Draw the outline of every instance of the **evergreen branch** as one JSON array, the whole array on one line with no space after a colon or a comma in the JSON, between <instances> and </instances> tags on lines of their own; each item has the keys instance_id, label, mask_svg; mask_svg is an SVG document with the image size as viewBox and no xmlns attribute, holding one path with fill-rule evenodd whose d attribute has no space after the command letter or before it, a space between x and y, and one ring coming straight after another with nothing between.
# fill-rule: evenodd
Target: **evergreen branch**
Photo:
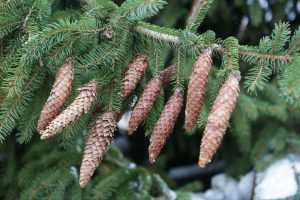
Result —
<instances>
[{"instance_id":1,"label":"evergreen branch","mask_svg":"<svg viewBox=\"0 0 300 200\"><path fill-rule=\"evenodd\" d=\"M0 112L0 142L4 140L5 136L9 135L16 125L17 119L18 121L21 115L22 115L29 104L30 101L34 91L38 87L40 82L41 82L42 78L39 73L35 73L35 74L27 84L23 87L22 91L19 95L8 98L3 102L5 102L2 106Z\"/></svg>"},{"instance_id":2,"label":"evergreen branch","mask_svg":"<svg viewBox=\"0 0 300 200\"><path fill-rule=\"evenodd\" d=\"M41 32L26 44L24 48L24 52L22 56L21 63L30 63L34 60L38 58L39 54L42 55L49 52L51 48L69 38L74 34L81 36L87 34L92 36L106 29L103 27L99 28L97 23L95 19L76 21L72 23L68 21L61 20L57 23L52 24L47 27Z\"/></svg>"},{"instance_id":3,"label":"evergreen branch","mask_svg":"<svg viewBox=\"0 0 300 200\"><path fill-rule=\"evenodd\" d=\"M70 47L72 47L72 44L80 37L77 35L75 35L69 38L71 39L67 40L66 41L66 42L58 48L56 49L55 50L50 57L51 57L52 60L56 60L59 56L62 56L60 55L64 53L63 52L67 49L68 45Z\"/></svg>"},{"instance_id":4,"label":"evergreen branch","mask_svg":"<svg viewBox=\"0 0 300 200\"><path fill-rule=\"evenodd\" d=\"M263 90L264 87L268 81L272 72L272 71L266 63L263 60L259 62L259 63L249 70L248 74L245 79L245 85L248 89L248 92L252 93L256 93L256 89Z\"/></svg>"},{"instance_id":5,"label":"evergreen branch","mask_svg":"<svg viewBox=\"0 0 300 200\"><path fill-rule=\"evenodd\" d=\"M251 57L260 59L273 60L277 60L290 62L292 60L292 56L288 54L284 55L268 54L256 52L249 51L243 50L242 51L243 47L241 47L239 53L242 55Z\"/></svg>"},{"instance_id":6,"label":"evergreen branch","mask_svg":"<svg viewBox=\"0 0 300 200\"><path fill-rule=\"evenodd\" d=\"M123 31L122 33L118 33L112 42L103 42L98 45L95 49L91 50L88 54L84 56L79 59L82 67L84 69L90 68L88 67L93 66L101 64L111 64L118 60L124 52L124 51L127 46L128 32L124 33Z\"/></svg>"},{"instance_id":7,"label":"evergreen branch","mask_svg":"<svg viewBox=\"0 0 300 200\"><path fill-rule=\"evenodd\" d=\"M180 40L178 36L160 32L145 28L141 26L136 26L132 29L135 31L139 33L155 39L160 40L161 40L172 43L177 45L180 44Z\"/></svg>"},{"instance_id":8,"label":"evergreen branch","mask_svg":"<svg viewBox=\"0 0 300 200\"><path fill-rule=\"evenodd\" d=\"M294 34L289 45L289 54L293 54L300 51L300 26L294 33Z\"/></svg>"},{"instance_id":9,"label":"evergreen branch","mask_svg":"<svg viewBox=\"0 0 300 200\"><path fill-rule=\"evenodd\" d=\"M289 41L290 37L290 33L291 33L288 23L284 23L280 22L277 24L275 24L275 28L271 36L272 40L272 54L279 53L277 52L282 52L287 41Z\"/></svg>"},{"instance_id":10,"label":"evergreen branch","mask_svg":"<svg viewBox=\"0 0 300 200\"><path fill-rule=\"evenodd\" d=\"M226 67L226 70L230 72L231 73L235 73L239 71L239 52L238 47L239 45L237 39L236 39L233 37L229 37L223 42L226 44L224 44L226 51L224 54L225 60L224 67Z\"/></svg>"},{"instance_id":11,"label":"evergreen branch","mask_svg":"<svg viewBox=\"0 0 300 200\"><path fill-rule=\"evenodd\" d=\"M21 20L19 21L9 22L5 24L0 24L0 38L2 38L6 35L8 34L20 25L21 25L22 21Z\"/></svg>"},{"instance_id":12,"label":"evergreen branch","mask_svg":"<svg viewBox=\"0 0 300 200\"><path fill-rule=\"evenodd\" d=\"M175 30L171 29L167 29L152 25L151 25L144 23L139 23L138 25L133 27L133 30L138 33L143 35L154 39L160 41L164 41L175 45L179 45L183 44L183 41L181 40L179 32ZM250 57L255 59L276 60L286 62L290 62L292 58L292 56L288 54L281 55L268 53L262 53L258 52L258 49L254 49L256 50L255 52L247 46L239 45L239 53L241 56L245 56ZM210 48L217 51L221 53L224 53L224 47L219 44L215 43L210 44L208 45L204 43L202 39L198 35L198 41L186 41L189 43L185 46L192 46L201 49Z\"/></svg>"},{"instance_id":13,"label":"evergreen branch","mask_svg":"<svg viewBox=\"0 0 300 200\"><path fill-rule=\"evenodd\" d=\"M280 94L286 102L290 104L291 105L298 107L300 104L300 85L299 80L300 70L299 66L300 62L300 57L296 56L290 64L285 70L279 77L279 82Z\"/></svg>"},{"instance_id":14,"label":"evergreen branch","mask_svg":"<svg viewBox=\"0 0 300 200\"><path fill-rule=\"evenodd\" d=\"M112 19L113 22L118 23L121 19L126 17L127 19L132 20L140 20L151 17L158 13L159 10L163 8L163 7L167 2L163 0L126 0L121 6L118 11L118 13L115 18Z\"/></svg>"},{"instance_id":15,"label":"evergreen branch","mask_svg":"<svg viewBox=\"0 0 300 200\"><path fill-rule=\"evenodd\" d=\"M21 28L24 32L26 29L27 23L31 16L34 8L36 4L36 1L35 1L29 11L25 18L22 26Z\"/></svg>"},{"instance_id":16,"label":"evergreen branch","mask_svg":"<svg viewBox=\"0 0 300 200\"><path fill-rule=\"evenodd\" d=\"M196 33L197 29L203 21L213 1L214 0L196 0L198 1L194 1L194 3L192 7L192 12L189 17L187 23L186 28L191 31Z\"/></svg>"}]
</instances>

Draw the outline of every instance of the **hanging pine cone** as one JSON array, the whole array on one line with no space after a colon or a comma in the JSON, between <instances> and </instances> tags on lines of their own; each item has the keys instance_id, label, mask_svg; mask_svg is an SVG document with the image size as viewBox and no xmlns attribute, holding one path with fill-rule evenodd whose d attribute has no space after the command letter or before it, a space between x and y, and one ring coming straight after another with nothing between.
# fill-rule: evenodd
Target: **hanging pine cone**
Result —
<instances>
[{"instance_id":1,"label":"hanging pine cone","mask_svg":"<svg viewBox=\"0 0 300 200\"><path fill-rule=\"evenodd\" d=\"M41 139L44 140L55 135L60 132L68 125L71 123L73 123L81 116L85 113L88 112L92 104L96 98L96 86L97 84L95 80L93 80L79 88L80 93L70 105L60 114L47 126L45 130L41 132Z\"/></svg>"},{"instance_id":2,"label":"hanging pine cone","mask_svg":"<svg viewBox=\"0 0 300 200\"><path fill-rule=\"evenodd\" d=\"M229 122L230 117L235 107L238 95L239 95L239 85L240 75L231 75L228 79L222 86L214 103L212 107L211 111L209 115L207 124L205 128L203 137L201 143L199 160L198 167L204 168L210 161L213 156L219 147Z\"/></svg>"},{"instance_id":3,"label":"hanging pine cone","mask_svg":"<svg viewBox=\"0 0 300 200\"><path fill-rule=\"evenodd\" d=\"M48 124L57 116L61 109L64 103L69 95L71 91L71 87L73 78L73 62L70 58L66 63L61 66L56 75L55 81L49 96L44 106L39 119L38 121L37 128L38 132L40 132L45 129Z\"/></svg>"},{"instance_id":4,"label":"hanging pine cone","mask_svg":"<svg viewBox=\"0 0 300 200\"><path fill-rule=\"evenodd\" d=\"M158 121L157 122L150 139L149 154L149 162L154 163L156 158L160 152L164 145L167 139L172 132L177 118L179 115L182 107L183 99L183 94L180 90L176 90L172 96L170 98L166 104Z\"/></svg>"},{"instance_id":5,"label":"hanging pine cone","mask_svg":"<svg viewBox=\"0 0 300 200\"><path fill-rule=\"evenodd\" d=\"M109 147L113 139L115 128L116 130L116 123L113 112L106 112L97 118L89 134L89 137L85 146L82 162L80 170L80 186L83 187L85 186L93 174L95 170L99 165L105 153Z\"/></svg>"},{"instance_id":6,"label":"hanging pine cone","mask_svg":"<svg viewBox=\"0 0 300 200\"><path fill-rule=\"evenodd\" d=\"M122 94L121 96L123 100L127 98L132 92L135 88L139 81L141 80L145 73L148 67L148 61L149 59L147 55L140 55L133 58L128 65L124 77L122 81Z\"/></svg>"},{"instance_id":7,"label":"hanging pine cone","mask_svg":"<svg viewBox=\"0 0 300 200\"><path fill-rule=\"evenodd\" d=\"M205 52L198 57L194 65L192 75L191 75L188 87L186 104L185 119L185 126L188 131L191 131L196 123L202 106L204 102L206 90L206 87L210 70L211 68L212 61L211 56L211 50L206 50Z\"/></svg>"},{"instance_id":8,"label":"hanging pine cone","mask_svg":"<svg viewBox=\"0 0 300 200\"><path fill-rule=\"evenodd\" d=\"M172 71L172 68L168 68L163 72L165 73L155 75L146 85L144 89L143 93L140 98L132 112L130 117L128 129L129 134L132 134L145 119L147 115L151 109L157 98L164 83L169 81L168 80L170 79Z\"/></svg>"}]
</instances>

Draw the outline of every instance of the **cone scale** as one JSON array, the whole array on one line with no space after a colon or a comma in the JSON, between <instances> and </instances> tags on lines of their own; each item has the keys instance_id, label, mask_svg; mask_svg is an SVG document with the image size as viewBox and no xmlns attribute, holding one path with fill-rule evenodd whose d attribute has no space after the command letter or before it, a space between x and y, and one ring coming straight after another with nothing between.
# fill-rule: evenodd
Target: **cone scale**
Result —
<instances>
[{"instance_id":1,"label":"cone scale","mask_svg":"<svg viewBox=\"0 0 300 200\"><path fill-rule=\"evenodd\" d=\"M45 104L44 105L42 110L38 121L37 128L38 132L40 132L44 130L49 124L59 113L64 103L69 95L71 91L71 87L73 78L73 62L70 58L68 61L59 68L59 69L56 75L55 81L49 96Z\"/></svg>"},{"instance_id":2,"label":"cone scale","mask_svg":"<svg viewBox=\"0 0 300 200\"><path fill-rule=\"evenodd\" d=\"M239 85L240 75L231 75L227 80L222 86L218 94L210 112L201 143L200 150L199 161L198 163L199 167L204 168L211 160L213 156L216 152L220 145L227 128L232 113L236 105L238 94L239 96Z\"/></svg>"},{"instance_id":3,"label":"cone scale","mask_svg":"<svg viewBox=\"0 0 300 200\"><path fill-rule=\"evenodd\" d=\"M41 139L44 140L49 138L55 135L60 132L67 126L72 123L73 123L81 116L85 113L88 112L96 98L96 85L97 85L95 80L93 80L78 89L80 92L79 94L71 104L60 114L47 126L45 130L41 132Z\"/></svg>"},{"instance_id":4,"label":"cone scale","mask_svg":"<svg viewBox=\"0 0 300 200\"><path fill-rule=\"evenodd\" d=\"M150 139L149 154L149 162L154 163L156 158L165 144L166 141L172 132L176 121L180 113L182 107L183 101L183 92L180 90L176 89L174 93L169 99L165 106L159 119L157 122Z\"/></svg>"},{"instance_id":5,"label":"cone scale","mask_svg":"<svg viewBox=\"0 0 300 200\"><path fill-rule=\"evenodd\" d=\"M122 80L122 92L121 97L123 100L125 99L132 93L136 86L142 78L144 75L148 67L149 63L149 59L147 55L142 54L133 58L132 59L128 65L123 79Z\"/></svg>"},{"instance_id":6,"label":"cone scale","mask_svg":"<svg viewBox=\"0 0 300 200\"><path fill-rule=\"evenodd\" d=\"M141 123L144 121L147 115L150 111L156 100L159 95L160 91L165 83L169 81L172 72L172 68L171 67L166 69L163 73L160 73L156 75L147 83L141 96L133 110L130 117L128 129L129 134L133 134Z\"/></svg>"},{"instance_id":7,"label":"cone scale","mask_svg":"<svg viewBox=\"0 0 300 200\"><path fill-rule=\"evenodd\" d=\"M210 70L211 68L212 63L211 54L211 50L207 50L197 58L195 63L193 69L188 86L186 105L185 118L185 126L188 131L191 131L195 125L197 121L197 120L205 99L206 89L207 84Z\"/></svg>"},{"instance_id":8,"label":"cone scale","mask_svg":"<svg viewBox=\"0 0 300 200\"><path fill-rule=\"evenodd\" d=\"M79 182L81 187L85 187L88 182L96 169L99 165L105 153L111 144L112 140L113 140L114 132L116 128L116 122L114 116L112 112L106 112L98 117L95 122L89 134L87 142L85 146L82 162L80 169L80 178Z\"/></svg>"}]
</instances>

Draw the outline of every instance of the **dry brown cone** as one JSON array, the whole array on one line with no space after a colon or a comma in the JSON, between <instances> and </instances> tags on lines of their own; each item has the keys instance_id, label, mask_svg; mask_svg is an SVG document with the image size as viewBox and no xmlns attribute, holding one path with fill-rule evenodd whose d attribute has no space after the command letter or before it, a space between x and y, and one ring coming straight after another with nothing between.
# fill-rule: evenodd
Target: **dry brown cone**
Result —
<instances>
[{"instance_id":1,"label":"dry brown cone","mask_svg":"<svg viewBox=\"0 0 300 200\"><path fill-rule=\"evenodd\" d=\"M56 75L55 81L49 96L41 112L40 117L38 121L37 128L38 132L40 132L45 129L48 124L58 115L64 103L69 95L71 91L71 87L73 78L73 62L70 58L69 60L59 68L59 69Z\"/></svg>"},{"instance_id":2,"label":"dry brown cone","mask_svg":"<svg viewBox=\"0 0 300 200\"><path fill-rule=\"evenodd\" d=\"M139 81L141 80L145 73L147 69L149 64L148 61L149 59L147 55L142 54L133 58L132 59L128 65L123 79L122 80L122 92L121 96L123 100L127 98L132 92L135 88Z\"/></svg>"},{"instance_id":3,"label":"dry brown cone","mask_svg":"<svg viewBox=\"0 0 300 200\"><path fill-rule=\"evenodd\" d=\"M160 152L164 145L167 139L172 132L177 118L180 113L182 107L183 99L183 95L182 91L178 90L176 90L172 96L170 98L166 104L158 121L157 122L150 139L149 154L149 162L154 163L156 158Z\"/></svg>"},{"instance_id":4,"label":"dry brown cone","mask_svg":"<svg viewBox=\"0 0 300 200\"><path fill-rule=\"evenodd\" d=\"M96 86L97 84L95 80L93 80L78 89L80 92L79 94L71 104L60 114L47 126L45 130L41 132L41 139L44 140L55 135L60 132L68 125L71 123L73 123L81 116L85 113L88 112L96 98Z\"/></svg>"},{"instance_id":5,"label":"dry brown cone","mask_svg":"<svg viewBox=\"0 0 300 200\"><path fill-rule=\"evenodd\" d=\"M172 67L168 67L163 73L160 73L156 75L147 83L141 96L139 100L133 110L130 117L128 129L129 134L131 134L135 132L138 127L145 119L150 110L157 99L158 96L162 87L163 87L164 83L168 82L171 76L172 72Z\"/></svg>"},{"instance_id":6,"label":"dry brown cone","mask_svg":"<svg viewBox=\"0 0 300 200\"><path fill-rule=\"evenodd\" d=\"M113 139L115 128L116 130L116 122L114 116L112 112L106 112L98 117L95 122L89 134L89 137L85 146L82 162L80 170L80 178L79 182L81 187L85 187L91 177L96 169L99 165L105 153L109 147Z\"/></svg>"},{"instance_id":7,"label":"dry brown cone","mask_svg":"<svg viewBox=\"0 0 300 200\"><path fill-rule=\"evenodd\" d=\"M194 65L192 74L191 75L188 87L186 104L185 119L185 126L188 131L191 131L196 123L203 104L205 99L206 89L208 78L212 63L211 54L211 50L206 50L205 52L198 57Z\"/></svg>"},{"instance_id":8,"label":"dry brown cone","mask_svg":"<svg viewBox=\"0 0 300 200\"><path fill-rule=\"evenodd\" d=\"M210 112L201 143L200 150L199 161L198 163L199 167L204 168L211 160L213 156L219 147L221 143L223 137L225 133L232 113L235 107L239 93L239 85L240 75L231 75L227 80L222 86L214 103Z\"/></svg>"}]
</instances>

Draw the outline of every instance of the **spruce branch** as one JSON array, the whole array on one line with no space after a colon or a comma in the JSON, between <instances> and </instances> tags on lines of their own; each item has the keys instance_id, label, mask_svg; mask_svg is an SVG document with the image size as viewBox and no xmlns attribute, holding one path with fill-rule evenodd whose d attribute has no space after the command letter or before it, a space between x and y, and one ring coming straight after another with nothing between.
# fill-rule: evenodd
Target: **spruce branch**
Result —
<instances>
[{"instance_id":1,"label":"spruce branch","mask_svg":"<svg viewBox=\"0 0 300 200\"><path fill-rule=\"evenodd\" d=\"M25 18L22 27L21 25L21 30L25 31L26 29L27 23L31 16L34 8L35 8L36 2L37 1L35 1L32 6L29 10L29 11Z\"/></svg>"},{"instance_id":2,"label":"spruce branch","mask_svg":"<svg viewBox=\"0 0 300 200\"><path fill-rule=\"evenodd\" d=\"M147 24L148 23L140 23L138 24L131 29L137 33L138 33L147 37L149 37L159 41L163 41L177 46L183 44L183 42L180 37L180 33L177 30L169 29ZM275 61L277 60L285 62L290 62L292 58L291 54L285 53L287 54L282 54L262 53L257 50L259 49L255 49L255 51L251 51L253 50L247 46L243 45L239 45L238 47L240 56L246 56L250 57L254 59L266 59ZM192 46L199 49L203 50L204 49L209 48L216 51L220 53L224 53L224 48L221 44L217 43L213 43L208 45L203 42L188 41L189 43L185 45L188 46ZM199 35L198 36L198 41L202 41Z\"/></svg>"},{"instance_id":3,"label":"spruce branch","mask_svg":"<svg viewBox=\"0 0 300 200\"><path fill-rule=\"evenodd\" d=\"M140 20L151 17L158 13L158 11L162 9L163 7L167 2L163 0L126 0L120 7L116 16L117 17L112 18L112 23L119 23L117 22L122 21L123 18L126 18L130 20Z\"/></svg>"},{"instance_id":4,"label":"spruce branch","mask_svg":"<svg viewBox=\"0 0 300 200\"><path fill-rule=\"evenodd\" d=\"M196 0L193 2L192 9L192 10L188 19L187 22L186 28L191 31L194 32L198 31L197 30L197 29L203 21L210 7L213 2L213 0Z\"/></svg>"},{"instance_id":5,"label":"spruce branch","mask_svg":"<svg viewBox=\"0 0 300 200\"><path fill-rule=\"evenodd\" d=\"M290 62L292 60L292 56L289 54L281 55L271 54L255 52L244 50L243 46L240 46L239 54L243 56L248 56L254 58L260 59L273 60L285 61Z\"/></svg>"},{"instance_id":6,"label":"spruce branch","mask_svg":"<svg viewBox=\"0 0 300 200\"><path fill-rule=\"evenodd\" d=\"M2 106L0 110L0 142L2 142L5 138L5 136L9 135L17 124L17 122L25 111L29 104L32 100L33 92L39 87L41 82L42 82L44 77L39 73L36 73L31 76L31 80L26 83L19 94L10 97L6 97L3 102Z\"/></svg>"},{"instance_id":7,"label":"spruce branch","mask_svg":"<svg viewBox=\"0 0 300 200\"><path fill-rule=\"evenodd\" d=\"M170 34L158 32L150 29L145 28L141 26L136 26L132 29L135 31L139 33L155 39L160 40L161 40L172 43L177 45L180 44L180 40L178 36L175 36Z\"/></svg>"}]
</instances>

